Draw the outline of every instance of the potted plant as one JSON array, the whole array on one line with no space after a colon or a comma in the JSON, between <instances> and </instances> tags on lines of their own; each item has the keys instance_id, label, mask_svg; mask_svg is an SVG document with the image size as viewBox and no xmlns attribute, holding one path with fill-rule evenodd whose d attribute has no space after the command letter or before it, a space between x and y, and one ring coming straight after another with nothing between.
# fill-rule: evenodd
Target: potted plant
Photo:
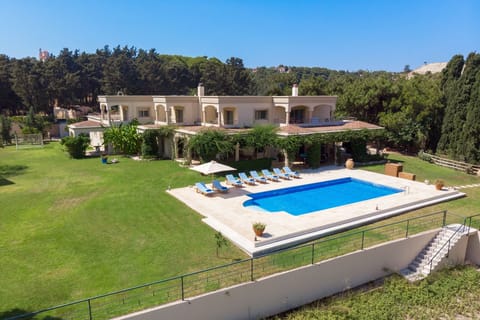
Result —
<instances>
[{"instance_id":1,"label":"potted plant","mask_svg":"<svg viewBox=\"0 0 480 320\"><path fill-rule=\"evenodd\" d=\"M445 184L443 180L439 179L437 179L434 184L435 184L436 189L438 190L442 190L442 188L443 188Z\"/></svg>"},{"instance_id":2,"label":"potted plant","mask_svg":"<svg viewBox=\"0 0 480 320\"><path fill-rule=\"evenodd\" d=\"M258 236L262 236L264 231L266 227L266 224L261 222L254 222L252 225L254 231L257 237Z\"/></svg>"}]
</instances>

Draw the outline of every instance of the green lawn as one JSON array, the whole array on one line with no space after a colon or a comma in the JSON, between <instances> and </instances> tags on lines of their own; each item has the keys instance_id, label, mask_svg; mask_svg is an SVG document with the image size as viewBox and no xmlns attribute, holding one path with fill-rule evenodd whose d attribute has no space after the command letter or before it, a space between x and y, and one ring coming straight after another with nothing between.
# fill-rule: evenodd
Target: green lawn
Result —
<instances>
[{"instance_id":1,"label":"green lawn","mask_svg":"<svg viewBox=\"0 0 480 320\"><path fill-rule=\"evenodd\" d=\"M247 257L241 251L232 246L222 248L217 259L214 231L201 221L201 216L166 193L165 189L191 185L199 179L199 174L181 167L173 161L137 161L120 157L118 164L103 165L99 158L76 160L69 159L58 143L51 143L40 149L16 150L10 147L0 150L0 200L0 313L16 308L27 311L31 311L121 289L226 263Z\"/></svg>"},{"instance_id":2,"label":"green lawn","mask_svg":"<svg viewBox=\"0 0 480 320\"><path fill-rule=\"evenodd\" d=\"M137 161L120 157L118 164L103 165L99 158L70 160L57 143L51 143L40 149L16 150L10 147L0 150L0 250L2 261L0 268L0 313L15 309L31 311L182 274L228 263L247 256L233 246L220 249L220 257L216 256L215 232L201 221L201 216L166 193L165 189L190 185L199 180L199 173L180 167L175 161ZM448 169L435 166L414 158L391 154L389 160L404 161L404 171L416 173L419 181L441 178L449 185L460 185L480 182L479 178ZM480 212L480 188L463 190L468 194L466 198L415 211L377 224L383 224L445 209L466 216ZM362 168L383 173L383 165ZM383 234L372 234L374 238L383 239Z\"/></svg>"},{"instance_id":3,"label":"green lawn","mask_svg":"<svg viewBox=\"0 0 480 320\"><path fill-rule=\"evenodd\" d=\"M364 287L321 300L300 308L268 319L277 320L336 319L423 319L427 320L434 319L478 319L480 315L480 288L478 284L480 280L480 272L471 267L462 267L453 269L442 270L417 283L410 283L400 276L396 275L387 278L383 284L371 284Z\"/></svg>"}]
</instances>

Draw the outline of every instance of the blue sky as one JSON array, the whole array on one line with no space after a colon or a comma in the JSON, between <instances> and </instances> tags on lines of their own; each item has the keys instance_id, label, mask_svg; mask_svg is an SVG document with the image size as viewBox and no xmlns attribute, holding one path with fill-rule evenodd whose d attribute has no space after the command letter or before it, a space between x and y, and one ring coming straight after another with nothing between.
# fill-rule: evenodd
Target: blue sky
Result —
<instances>
[{"instance_id":1,"label":"blue sky","mask_svg":"<svg viewBox=\"0 0 480 320\"><path fill-rule=\"evenodd\" d=\"M426 62L448 61L454 54L466 54L480 49L480 0L303 0L223 0L202 1L184 0L45 0L0 0L0 54L18 58L38 55L39 47L55 55L63 48L91 52L106 45L113 47L119 45L147 49L155 48L157 53L215 57L223 61L231 57L240 57L247 67L284 65L293 66L325 67L338 70L377 70L402 71L405 65L415 68Z\"/></svg>"}]
</instances>

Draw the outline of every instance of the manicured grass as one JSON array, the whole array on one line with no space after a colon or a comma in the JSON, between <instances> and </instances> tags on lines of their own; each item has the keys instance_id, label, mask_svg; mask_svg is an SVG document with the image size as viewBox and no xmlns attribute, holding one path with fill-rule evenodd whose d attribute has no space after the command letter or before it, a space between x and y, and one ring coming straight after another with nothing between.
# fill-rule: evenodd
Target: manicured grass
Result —
<instances>
[{"instance_id":1,"label":"manicured grass","mask_svg":"<svg viewBox=\"0 0 480 320\"><path fill-rule=\"evenodd\" d=\"M16 308L25 311L31 311L182 274L226 263L247 257L233 245L221 248L219 257L216 256L215 232L201 221L201 216L166 193L165 189L190 185L202 178L197 172L180 167L175 161L136 161L119 156L119 164L102 165L99 158L70 160L57 143L51 143L40 149L16 150L10 147L0 150L0 253L2 260L0 268L0 313Z\"/></svg>"},{"instance_id":2,"label":"manicured grass","mask_svg":"<svg viewBox=\"0 0 480 320\"><path fill-rule=\"evenodd\" d=\"M480 315L480 288L478 284L480 280L480 272L471 267L458 267L460 268L442 270L417 283L410 283L403 278L397 275L386 278L383 284L373 284L312 303L299 309L269 319L301 320L306 319L477 319Z\"/></svg>"}]
</instances>

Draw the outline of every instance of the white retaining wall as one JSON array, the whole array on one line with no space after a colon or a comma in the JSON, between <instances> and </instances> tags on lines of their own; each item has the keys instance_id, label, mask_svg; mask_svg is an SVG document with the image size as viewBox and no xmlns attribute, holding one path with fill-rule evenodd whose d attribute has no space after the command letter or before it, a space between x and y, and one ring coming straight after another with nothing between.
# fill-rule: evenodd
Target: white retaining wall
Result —
<instances>
[{"instance_id":1,"label":"white retaining wall","mask_svg":"<svg viewBox=\"0 0 480 320\"><path fill-rule=\"evenodd\" d=\"M180 301L117 318L133 320L180 319L256 319L276 314L378 279L405 268L429 242L440 229L436 229L409 238L392 241L387 243L332 259L247 283L224 289L186 300ZM476 259L480 260L480 244L477 231L472 237L474 243L470 244L469 237L462 238L457 246L451 251L450 256L455 262L462 262L466 258L472 261Z\"/></svg>"}]
</instances>

